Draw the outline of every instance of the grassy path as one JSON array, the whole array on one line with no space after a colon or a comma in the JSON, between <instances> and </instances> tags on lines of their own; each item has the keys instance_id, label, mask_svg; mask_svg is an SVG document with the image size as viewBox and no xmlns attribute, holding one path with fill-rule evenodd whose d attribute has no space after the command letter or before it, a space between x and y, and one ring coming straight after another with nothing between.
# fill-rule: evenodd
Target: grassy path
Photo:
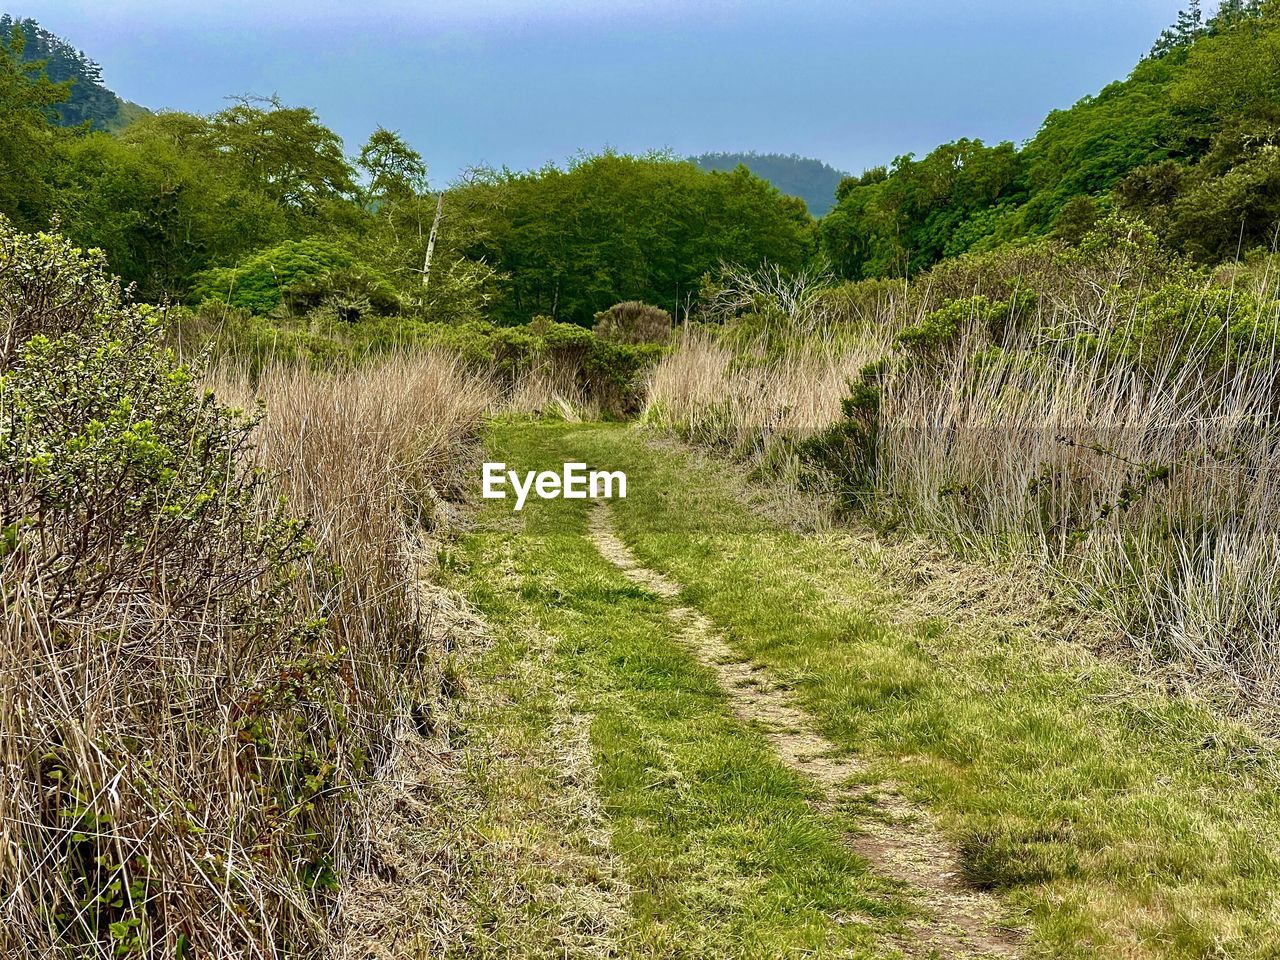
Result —
<instances>
[{"instance_id":1,"label":"grassy path","mask_svg":"<svg viewBox=\"0 0 1280 960\"><path fill-rule=\"evenodd\" d=\"M736 482L651 444L624 427L517 424L497 426L493 454L518 470L547 469L573 459L629 473L629 497L614 504L607 530L585 501L531 500L519 515L497 500L448 564L497 637L493 658L565 707L569 724L585 730L610 860L610 914L586 947L564 944L553 955L650 957L949 956L1018 950L1024 956L1135 957L1279 957L1280 781L1274 753L1244 730L1215 720L1193 703L1160 695L1121 670L1064 645L1047 645L998 626L960 630L942 621L903 622L901 598L854 555L875 546L847 536L806 536L782 530L744 507ZM543 956L558 924L554 871L529 881L540 910L496 919L503 955ZM535 710L508 709L475 733L536 741L556 734ZM893 869L895 837L938 844L933 873ZM754 716L744 706L751 688L794 716ZM778 738L788 727L810 738L811 750L791 750ZM553 775L542 780L547 805L555 805ZM690 624L717 645L691 643ZM595 930L589 908L573 922Z\"/></svg>"},{"instance_id":2,"label":"grassy path","mask_svg":"<svg viewBox=\"0 0 1280 960\"><path fill-rule=\"evenodd\" d=\"M857 831L844 841L866 859L872 871L899 881L921 910L910 936L898 942L907 953L947 956L1018 956L1018 938L999 923L999 909L993 898L962 883L952 852L931 827L926 813L895 794L859 782L866 768L815 730L813 718L797 706L793 693L771 680L760 666L741 662L705 616L691 607L670 606L666 613L681 629L679 639L715 675L737 718L763 731L773 751L786 766L821 787L823 805L860 805ZM678 598L682 589L666 577L639 564L627 546L614 534L607 505L593 510L591 536L599 551L632 580L669 601Z\"/></svg>"}]
</instances>

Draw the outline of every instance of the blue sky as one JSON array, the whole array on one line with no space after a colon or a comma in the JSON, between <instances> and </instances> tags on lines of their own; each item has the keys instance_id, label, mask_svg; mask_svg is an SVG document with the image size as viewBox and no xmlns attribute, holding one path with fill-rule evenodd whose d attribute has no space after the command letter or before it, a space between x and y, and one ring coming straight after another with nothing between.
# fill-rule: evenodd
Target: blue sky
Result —
<instances>
[{"instance_id":1,"label":"blue sky","mask_svg":"<svg viewBox=\"0 0 1280 960\"><path fill-rule=\"evenodd\" d=\"M791 0L612 0L609 4L579 0L232 0L200 4L179 0L0 0L0 10L33 17L99 61L113 90L148 107L213 112L230 93L279 94L287 103L313 105L353 152L378 124L398 130L426 156L436 184L477 163L523 169L609 146L626 151L669 148L683 155L719 150L801 153L853 172L963 136L1021 141L1033 135L1045 114L1124 76L1176 14L1181 0L915 0Z\"/></svg>"}]
</instances>

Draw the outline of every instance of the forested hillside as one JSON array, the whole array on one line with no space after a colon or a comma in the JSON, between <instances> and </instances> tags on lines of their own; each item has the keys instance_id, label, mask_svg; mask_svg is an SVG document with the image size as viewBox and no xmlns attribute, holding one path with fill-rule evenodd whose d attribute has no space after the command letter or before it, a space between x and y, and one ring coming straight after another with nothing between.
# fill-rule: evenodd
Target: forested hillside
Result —
<instances>
[{"instance_id":1,"label":"forested hillside","mask_svg":"<svg viewBox=\"0 0 1280 960\"><path fill-rule=\"evenodd\" d=\"M809 212L816 217L823 217L835 203L836 190L846 175L822 161L797 155L763 154L752 151L743 153L725 152L706 153L693 158L693 162L702 169L710 170L731 171L741 164L754 174L768 181L783 193L803 199Z\"/></svg>"},{"instance_id":2,"label":"forested hillside","mask_svg":"<svg viewBox=\"0 0 1280 960\"><path fill-rule=\"evenodd\" d=\"M0 16L0 37L10 41L16 29L22 36L21 47L11 46L11 52L27 63L39 62L43 64L45 74L55 83L71 82L68 98L58 105L54 114L56 122L63 126L77 126L88 123L94 130L119 130L148 111L143 107L120 98L105 86L100 66L82 51L44 29L33 19L16 20L9 13Z\"/></svg>"},{"instance_id":3,"label":"forested hillside","mask_svg":"<svg viewBox=\"0 0 1280 960\"><path fill-rule=\"evenodd\" d=\"M1194 2L1128 76L1065 110L1050 113L1039 132L1022 147L964 139L941 146L922 159L908 154L840 184L838 206L822 223L822 249L841 275L851 278L913 274L947 257L1047 234L1077 241L1100 216L1113 212L1144 220L1169 247L1206 262L1231 258L1245 250L1272 245L1280 211L1280 74L1273 68L1280 50L1280 7L1266 0L1230 0L1207 18Z\"/></svg>"}]
</instances>

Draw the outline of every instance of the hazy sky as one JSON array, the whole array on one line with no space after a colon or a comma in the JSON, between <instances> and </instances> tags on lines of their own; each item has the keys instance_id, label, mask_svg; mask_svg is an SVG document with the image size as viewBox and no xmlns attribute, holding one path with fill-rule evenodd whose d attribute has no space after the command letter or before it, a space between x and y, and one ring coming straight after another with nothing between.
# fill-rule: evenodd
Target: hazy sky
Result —
<instances>
[{"instance_id":1,"label":"hazy sky","mask_svg":"<svg viewBox=\"0 0 1280 960\"><path fill-rule=\"evenodd\" d=\"M34 18L102 63L107 84L123 96L150 107L212 112L232 93L277 94L290 104L309 104L343 136L352 154L377 124L398 130L425 155L437 184L477 162L525 168L610 146L629 152L668 147L683 155L719 150L801 153L853 172L962 136L1021 141L1033 135L1045 114L1124 76L1176 14L1181 0L791 0L341 0L232 0L201 4L175 0L0 0L0 10Z\"/></svg>"}]
</instances>

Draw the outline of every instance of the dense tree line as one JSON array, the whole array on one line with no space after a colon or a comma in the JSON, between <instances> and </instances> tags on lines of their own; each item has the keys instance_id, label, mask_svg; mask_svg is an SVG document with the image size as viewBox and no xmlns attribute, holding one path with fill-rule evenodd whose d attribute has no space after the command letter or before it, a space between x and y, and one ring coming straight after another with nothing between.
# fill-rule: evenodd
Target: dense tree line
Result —
<instances>
[{"instance_id":1,"label":"dense tree line","mask_svg":"<svg viewBox=\"0 0 1280 960\"><path fill-rule=\"evenodd\" d=\"M1224 260L1252 247L1272 246L1280 219L1280 76L1280 3L1275 0L1227 0L1215 15L1205 19L1197 2L1185 10L1126 79L1049 116L1036 136L1019 149L1009 142L991 147L973 139L943 145L922 159L909 155L840 184L838 205L821 223L822 250L839 274L852 278L912 274L949 256L1052 233L1074 240L1108 209L1144 219L1170 247L1206 261Z\"/></svg>"},{"instance_id":2,"label":"dense tree line","mask_svg":"<svg viewBox=\"0 0 1280 960\"><path fill-rule=\"evenodd\" d=\"M530 172L482 169L441 191L430 188L424 157L392 131L378 128L354 155L311 109L268 99L237 98L215 114L142 113L121 129L107 130L111 95L91 59L29 21L0 20L11 32L0 55L0 213L24 230L57 226L78 244L104 250L111 268L148 300L221 301L254 314L324 310L347 321L378 314L454 323L488 319L510 326L541 316L585 326L614 303L636 299L678 313L696 294L703 276L726 263L751 268L767 262L789 272L817 264L848 278L913 274L951 256L1050 234L1074 241L1109 211L1143 219L1168 247L1211 262L1275 242L1280 206L1280 0L1230 0L1209 18L1193 3L1127 78L1047 118L1037 135L1021 147L963 139L839 182L836 206L816 224L801 201L767 181L779 158L748 156L756 172L731 162L729 154L688 162L666 155L624 156L608 153ZM804 168L819 180L833 171Z\"/></svg>"},{"instance_id":3,"label":"dense tree line","mask_svg":"<svg viewBox=\"0 0 1280 960\"><path fill-rule=\"evenodd\" d=\"M812 252L813 224L802 204L744 170L716 174L664 155L631 157L609 154L532 172L480 170L440 194L429 189L424 158L392 131L377 129L355 157L311 109L243 97L210 117L174 112L141 115L119 132L63 124L78 89L101 80L96 65L28 20L15 24L0 64L0 213L26 229L54 224L80 245L103 249L113 270L148 300L221 299L247 310L302 309L328 303L349 319L375 312L460 321L486 315L508 324L528 322L536 314L590 326L596 313L623 299L656 302L672 308L697 287L700 276L725 261L751 266L767 261L799 269ZM46 59L30 57L33 36Z\"/></svg>"},{"instance_id":4,"label":"dense tree line","mask_svg":"<svg viewBox=\"0 0 1280 960\"><path fill-rule=\"evenodd\" d=\"M768 261L794 270L803 266L810 253L811 221L801 200L780 195L778 190L741 167L731 172L704 172L692 164L663 157L628 157L608 153L574 163L566 170L550 167L529 174L491 173L469 187L477 203L490 210L485 233L468 246L467 255L493 264L504 276L498 314L506 323L541 314L587 324L595 314L622 300L642 300L675 311L696 293L701 276L727 262L756 267Z\"/></svg>"}]
</instances>

